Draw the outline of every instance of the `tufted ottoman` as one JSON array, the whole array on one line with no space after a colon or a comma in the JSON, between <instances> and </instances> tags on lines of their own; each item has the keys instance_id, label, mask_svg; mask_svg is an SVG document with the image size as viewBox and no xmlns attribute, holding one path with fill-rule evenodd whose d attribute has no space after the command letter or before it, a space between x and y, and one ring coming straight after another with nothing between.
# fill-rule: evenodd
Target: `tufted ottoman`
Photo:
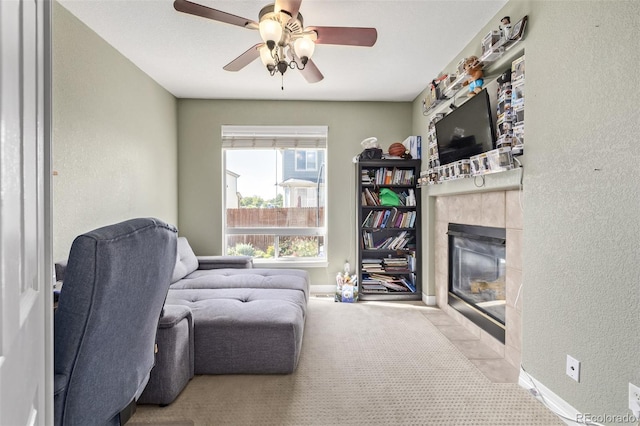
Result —
<instances>
[{"instance_id":1,"label":"tufted ottoman","mask_svg":"<svg viewBox=\"0 0 640 426\"><path fill-rule=\"evenodd\" d=\"M195 374L259 374L290 373L295 370L301 349L307 300L303 291L291 289L249 288L223 288L219 289L188 289L170 290L167 299L167 304L188 306L192 312L194 324L194 358Z\"/></svg>"},{"instance_id":2,"label":"tufted ottoman","mask_svg":"<svg viewBox=\"0 0 640 426\"><path fill-rule=\"evenodd\" d=\"M301 349L309 291L309 277L306 271L294 269L279 269L253 268L252 258L244 256L196 256L185 237L179 237L177 258L171 285L166 300L166 305L181 305L191 310L193 321L194 351L194 374L261 374L290 373L295 370Z\"/></svg>"}]
</instances>

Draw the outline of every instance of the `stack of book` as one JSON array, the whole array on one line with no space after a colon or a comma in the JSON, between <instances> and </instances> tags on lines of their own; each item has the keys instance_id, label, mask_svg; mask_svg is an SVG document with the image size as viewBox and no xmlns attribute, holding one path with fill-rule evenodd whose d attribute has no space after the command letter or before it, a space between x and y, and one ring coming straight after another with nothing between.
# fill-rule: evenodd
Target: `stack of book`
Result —
<instances>
[{"instance_id":1,"label":"stack of book","mask_svg":"<svg viewBox=\"0 0 640 426\"><path fill-rule=\"evenodd\" d=\"M408 272L408 261L406 257L392 257L390 258L384 258L382 262L385 272L390 273L399 273Z\"/></svg>"},{"instance_id":2,"label":"stack of book","mask_svg":"<svg viewBox=\"0 0 640 426\"><path fill-rule=\"evenodd\" d=\"M387 291L402 292L415 292L416 290L415 286L410 281L410 280L402 276L392 276L373 273L363 278L363 290L367 290L367 287L381 289L383 286Z\"/></svg>"},{"instance_id":3,"label":"stack of book","mask_svg":"<svg viewBox=\"0 0 640 426\"><path fill-rule=\"evenodd\" d=\"M369 185L373 184L372 176L370 174L368 170L364 169L362 169L361 174L361 180L362 184Z\"/></svg>"},{"instance_id":4,"label":"stack of book","mask_svg":"<svg viewBox=\"0 0 640 426\"><path fill-rule=\"evenodd\" d=\"M362 286L362 291L366 293L388 293L388 288L380 284L377 280L373 280L363 279Z\"/></svg>"},{"instance_id":5,"label":"stack of book","mask_svg":"<svg viewBox=\"0 0 640 426\"><path fill-rule=\"evenodd\" d=\"M383 272L384 270L381 259L363 259L361 264L362 266L362 271L368 273L370 273Z\"/></svg>"}]
</instances>

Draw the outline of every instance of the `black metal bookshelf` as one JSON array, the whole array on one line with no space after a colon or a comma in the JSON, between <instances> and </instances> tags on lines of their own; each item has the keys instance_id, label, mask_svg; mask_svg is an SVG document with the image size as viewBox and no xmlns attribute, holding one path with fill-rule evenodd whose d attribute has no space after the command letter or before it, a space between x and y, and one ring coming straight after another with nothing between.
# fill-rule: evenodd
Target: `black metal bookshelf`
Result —
<instances>
[{"instance_id":1,"label":"black metal bookshelf","mask_svg":"<svg viewBox=\"0 0 640 426\"><path fill-rule=\"evenodd\" d=\"M357 271L360 300L422 300L421 274L421 203L420 188L416 186L420 173L420 160L384 159L359 161L356 168L357 196ZM381 200L380 193L385 187L397 195L399 205L390 205Z\"/></svg>"}]
</instances>

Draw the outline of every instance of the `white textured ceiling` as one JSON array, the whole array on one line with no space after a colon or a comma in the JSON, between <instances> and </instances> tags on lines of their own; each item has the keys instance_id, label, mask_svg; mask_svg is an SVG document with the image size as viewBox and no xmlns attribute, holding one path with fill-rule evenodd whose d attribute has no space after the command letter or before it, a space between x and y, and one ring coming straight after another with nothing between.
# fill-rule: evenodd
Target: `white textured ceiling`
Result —
<instances>
[{"instance_id":1,"label":"white textured ceiling","mask_svg":"<svg viewBox=\"0 0 640 426\"><path fill-rule=\"evenodd\" d=\"M325 77L321 82L310 84L294 69L285 73L283 91L279 76L271 77L258 59L238 72L226 72L221 68L260 40L259 32L175 11L172 0L58 0L62 5L153 79L175 96L181 98L368 101L412 101L444 68L503 6L507 0L441 0L341 0L303 0L300 9L305 26L338 26L375 27L378 32L377 43L371 48L327 45L318 45L312 58ZM191 0L203 5L257 21L259 11L269 1L209 0Z\"/></svg>"}]
</instances>

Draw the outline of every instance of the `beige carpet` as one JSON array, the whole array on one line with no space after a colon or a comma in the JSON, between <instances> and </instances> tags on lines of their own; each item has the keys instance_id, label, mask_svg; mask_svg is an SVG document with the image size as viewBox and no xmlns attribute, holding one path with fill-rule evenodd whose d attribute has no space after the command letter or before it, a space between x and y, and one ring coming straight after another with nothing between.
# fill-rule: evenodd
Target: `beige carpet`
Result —
<instances>
[{"instance_id":1,"label":"beige carpet","mask_svg":"<svg viewBox=\"0 0 640 426\"><path fill-rule=\"evenodd\" d=\"M480 425L495 426L536 425L547 426L564 424L517 384L492 383L428 321L421 311L429 308L403 303L366 303L346 304L334 303L331 299L311 298L301 356L297 370L293 375L262 375L196 376L173 404L167 407L139 406L130 426L151 424L169 426L208 425Z\"/></svg>"}]
</instances>

